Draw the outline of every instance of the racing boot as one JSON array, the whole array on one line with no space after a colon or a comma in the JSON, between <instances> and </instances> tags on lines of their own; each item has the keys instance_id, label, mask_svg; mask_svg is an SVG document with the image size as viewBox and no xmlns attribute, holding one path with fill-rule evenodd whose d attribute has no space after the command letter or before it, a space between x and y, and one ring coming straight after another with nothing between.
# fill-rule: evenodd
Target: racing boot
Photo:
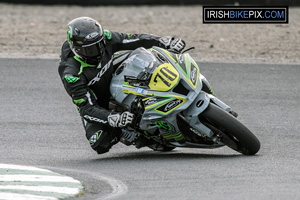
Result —
<instances>
[{"instance_id":1,"label":"racing boot","mask_svg":"<svg viewBox=\"0 0 300 200\"><path fill-rule=\"evenodd\" d=\"M147 138L141 134L137 132L132 130L128 130L127 128L123 128L122 131L122 133L120 135L120 142L128 146L133 145L138 149L143 147L146 146L147 140Z\"/></svg>"},{"instance_id":2,"label":"racing boot","mask_svg":"<svg viewBox=\"0 0 300 200\"><path fill-rule=\"evenodd\" d=\"M128 130L127 128L123 128L122 130L121 128L120 141L121 142L126 145L129 146L133 144L137 137L137 133L133 131Z\"/></svg>"}]
</instances>

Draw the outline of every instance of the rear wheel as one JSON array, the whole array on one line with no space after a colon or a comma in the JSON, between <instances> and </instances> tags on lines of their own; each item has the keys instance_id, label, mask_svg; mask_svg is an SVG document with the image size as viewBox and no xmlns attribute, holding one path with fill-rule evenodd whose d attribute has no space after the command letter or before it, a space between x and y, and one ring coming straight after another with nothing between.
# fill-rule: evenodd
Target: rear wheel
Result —
<instances>
[{"instance_id":1,"label":"rear wheel","mask_svg":"<svg viewBox=\"0 0 300 200\"><path fill-rule=\"evenodd\" d=\"M256 136L246 127L237 119L229 113L220 108L216 104L210 103L206 110L199 116L200 120L210 128L216 134L220 137L221 142L233 149L245 155L254 155L259 151L260 147L260 143Z\"/></svg>"}]
</instances>

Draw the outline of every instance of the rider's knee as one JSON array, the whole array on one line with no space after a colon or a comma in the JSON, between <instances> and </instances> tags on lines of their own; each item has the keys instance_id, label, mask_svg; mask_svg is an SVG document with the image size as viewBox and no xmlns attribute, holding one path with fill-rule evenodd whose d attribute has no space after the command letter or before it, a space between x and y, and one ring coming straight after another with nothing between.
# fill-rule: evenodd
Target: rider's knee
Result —
<instances>
[{"instance_id":1,"label":"rider's knee","mask_svg":"<svg viewBox=\"0 0 300 200\"><path fill-rule=\"evenodd\" d=\"M93 150L95 150L98 154L102 154L108 152L112 146L118 142L118 138L114 136L115 135L109 132L105 132L102 130L100 130L92 134L89 138L89 142Z\"/></svg>"},{"instance_id":2,"label":"rider's knee","mask_svg":"<svg viewBox=\"0 0 300 200\"><path fill-rule=\"evenodd\" d=\"M92 148L99 154L102 154L107 153L110 149L112 147L108 148L104 148L100 146L96 148Z\"/></svg>"}]
</instances>

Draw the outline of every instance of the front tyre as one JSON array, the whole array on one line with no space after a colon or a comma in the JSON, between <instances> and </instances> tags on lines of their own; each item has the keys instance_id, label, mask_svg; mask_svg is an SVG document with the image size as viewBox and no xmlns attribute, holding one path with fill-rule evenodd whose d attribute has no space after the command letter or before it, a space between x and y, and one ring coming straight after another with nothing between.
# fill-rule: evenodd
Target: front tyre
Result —
<instances>
[{"instance_id":1,"label":"front tyre","mask_svg":"<svg viewBox=\"0 0 300 200\"><path fill-rule=\"evenodd\" d=\"M260 143L256 136L236 118L216 105L212 103L210 103L206 110L199 116L200 120L204 120L211 125L219 130L219 132L224 133L225 137L222 138L222 133L220 136L223 143L233 149L245 155L255 155L259 151L260 147ZM236 145L232 145L233 141Z\"/></svg>"}]
</instances>

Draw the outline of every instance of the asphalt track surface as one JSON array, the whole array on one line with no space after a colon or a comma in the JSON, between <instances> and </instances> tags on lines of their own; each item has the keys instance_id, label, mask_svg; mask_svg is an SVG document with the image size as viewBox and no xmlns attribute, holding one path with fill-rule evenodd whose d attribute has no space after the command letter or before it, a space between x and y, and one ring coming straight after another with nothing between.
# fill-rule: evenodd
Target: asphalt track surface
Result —
<instances>
[{"instance_id":1,"label":"asphalt track surface","mask_svg":"<svg viewBox=\"0 0 300 200\"><path fill-rule=\"evenodd\" d=\"M1 78L0 83L0 126L1 130L0 145L0 163L26 165L48 169L80 180L86 188L85 194L75 199L85 199L89 200L98 199L171 199L175 200L190 199L228 199L232 200L249 199L300 199L300 152L299 148L300 134L300 108L299 104L300 94L300 65L279 65L203 63L199 63L201 71L210 82L217 96L232 107L239 115L239 119L261 140L261 149L256 156L244 156L226 147L212 150L194 149L177 149L168 153L154 152L147 148L137 149L120 144L115 145L108 154L98 155L90 148L85 136L79 115L69 96L65 92L58 75L57 70L58 60L32 59L0 59Z\"/></svg>"}]
</instances>

